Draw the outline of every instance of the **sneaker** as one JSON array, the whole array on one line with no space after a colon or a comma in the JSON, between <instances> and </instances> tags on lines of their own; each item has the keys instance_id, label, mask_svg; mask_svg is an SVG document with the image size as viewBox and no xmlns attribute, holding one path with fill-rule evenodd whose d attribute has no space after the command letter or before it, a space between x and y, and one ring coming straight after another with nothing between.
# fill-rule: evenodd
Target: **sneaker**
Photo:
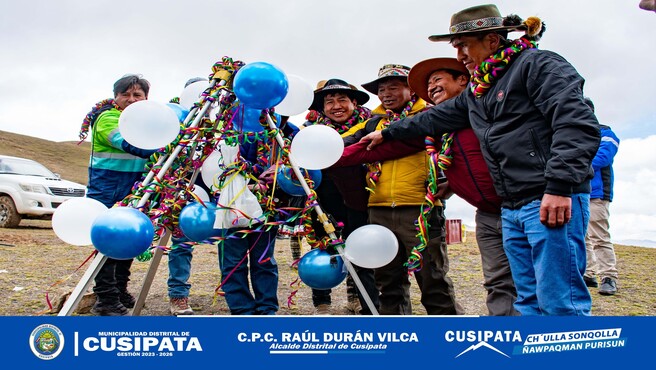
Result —
<instances>
[{"instance_id":1,"label":"sneaker","mask_svg":"<svg viewBox=\"0 0 656 370\"><path fill-rule=\"evenodd\" d=\"M187 296L182 298L170 298L170 311L172 315L193 315L193 309L189 306Z\"/></svg>"},{"instance_id":2,"label":"sneaker","mask_svg":"<svg viewBox=\"0 0 656 370\"><path fill-rule=\"evenodd\" d=\"M598 283L596 278L595 277L591 277L583 276L584 280L587 287L590 287L594 288L598 287Z\"/></svg>"},{"instance_id":3,"label":"sneaker","mask_svg":"<svg viewBox=\"0 0 656 370\"><path fill-rule=\"evenodd\" d=\"M122 303L118 302L109 304L107 303L102 303L98 300L91 309L91 313L98 316L123 316L128 315L129 311Z\"/></svg>"},{"instance_id":4,"label":"sneaker","mask_svg":"<svg viewBox=\"0 0 656 370\"><path fill-rule=\"evenodd\" d=\"M128 292L124 291L119 293L119 299L121 303L124 306L129 309L134 308L136 301L134 297Z\"/></svg>"},{"instance_id":5,"label":"sneaker","mask_svg":"<svg viewBox=\"0 0 656 370\"><path fill-rule=\"evenodd\" d=\"M319 304L319 305L315 307L315 315L329 315L331 314L330 309L331 306L328 304Z\"/></svg>"},{"instance_id":6,"label":"sneaker","mask_svg":"<svg viewBox=\"0 0 656 370\"><path fill-rule=\"evenodd\" d=\"M607 278L603 278L601 286L599 289L599 294L604 295L612 295L616 294L617 290L617 288L616 281L609 277L605 277Z\"/></svg>"}]
</instances>

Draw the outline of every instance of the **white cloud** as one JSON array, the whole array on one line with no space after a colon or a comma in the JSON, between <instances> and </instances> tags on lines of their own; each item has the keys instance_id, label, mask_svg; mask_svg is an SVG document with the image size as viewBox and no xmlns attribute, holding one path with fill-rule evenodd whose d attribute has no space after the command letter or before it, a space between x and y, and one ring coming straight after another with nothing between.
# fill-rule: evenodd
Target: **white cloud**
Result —
<instances>
[{"instance_id":1,"label":"white cloud","mask_svg":"<svg viewBox=\"0 0 656 370\"><path fill-rule=\"evenodd\" d=\"M615 182L614 197L610 210L611 214L610 222L612 239L617 240L637 239L656 240L656 170L653 165L656 161L656 134L645 138L638 138L621 140L619 150L614 163Z\"/></svg>"}]
</instances>

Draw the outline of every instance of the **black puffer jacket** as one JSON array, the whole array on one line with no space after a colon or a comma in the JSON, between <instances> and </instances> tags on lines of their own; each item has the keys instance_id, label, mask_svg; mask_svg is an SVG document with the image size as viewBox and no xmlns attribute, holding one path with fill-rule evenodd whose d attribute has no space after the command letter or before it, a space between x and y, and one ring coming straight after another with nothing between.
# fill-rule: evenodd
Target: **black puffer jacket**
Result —
<instances>
[{"instance_id":1,"label":"black puffer jacket","mask_svg":"<svg viewBox=\"0 0 656 370\"><path fill-rule=\"evenodd\" d=\"M556 53L534 49L525 50L509 67L507 71L482 98L476 99L468 88L455 98L433 107L425 112L396 122L382 132L385 139L403 139L418 136L432 135L459 130L471 125L481 143L482 151L493 178L496 191L504 200L503 207L518 208L533 200L542 198L543 193L566 196L576 193L590 192L589 180L592 176L591 162L598 148L600 139L599 124L594 114L584 102L582 90L584 81L572 65Z\"/></svg>"}]
</instances>

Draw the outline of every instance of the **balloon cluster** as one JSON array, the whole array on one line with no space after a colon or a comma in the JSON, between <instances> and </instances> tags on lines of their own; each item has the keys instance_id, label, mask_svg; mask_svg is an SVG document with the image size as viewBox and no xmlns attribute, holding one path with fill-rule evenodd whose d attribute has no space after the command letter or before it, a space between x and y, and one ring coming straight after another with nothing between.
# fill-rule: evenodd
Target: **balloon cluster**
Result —
<instances>
[{"instance_id":1,"label":"balloon cluster","mask_svg":"<svg viewBox=\"0 0 656 370\"><path fill-rule=\"evenodd\" d=\"M162 104L146 100L130 104L119 117L119 132L127 142L141 149L162 149L151 158L148 170L157 173L163 167L157 160L172 154L171 144L184 146L184 152L178 152L169 172L161 176L156 176L147 184L137 183L132 193L121 202L122 206L108 209L100 203L88 198L75 202L67 201L57 209L53 218L53 230L65 242L75 245L92 245L108 257L119 259L135 258L149 248L162 229L173 229L174 236L184 235L193 242L202 242L216 235L215 223L217 207L209 201L210 196L199 188L189 185L190 174L199 174L210 189L215 189L222 177L221 154L216 150L219 140L231 141L232 145L244 139L251 143L253 137L271 140L278 130L269 130L263 118L269 115L278 123L283 116L292 116L304 113L313 101L313 88L300 77L286 74L279 68L269 63L257 62L244 65L225 58L222 64L213 66L213 77L228 70L227 84L219 86L214 78L189 84L180 95L179 103ZM301 167L303 175L318 187L321 181L321 171L335 163L340 157L344 148L341 136L333 128L322 125L313 125L298 131L285 153L285 158L272 161L268 165L282 165L277 175L277 182L282 190L291 195L306 196L303 186L289 165ZM347 240L344 256L355 264L368 267L381 267L397 254L398 244L392 234L377 229L372 236L357 229ZM340 284L346 276L345 263L339 255L332 255L321 249L314 249L299 261L299 276L309 286L319 289L328 289ZM201 106L208 101L217 109L216 121L207 123L209 113L197 119ZM312 206L305 206L303 217L308 216ZM228 130L242 134L237 141ZM145 195L152 195L151 200L140 202ZM266 223L261 229L275 225ZM220 95L227 89L231 89L228 94ZM258 232L254 226L248 232Z\"/></svg>"},{"instance_id":2,"label":"balloon cluster","mask_svg":"<svg viewBox=\"0 0 656 370\"><path fill-rule=\"evenodd\" d=\"M83 246L92 244L100 253L115 259L131 259L141 254L151 246L154 236L154 228L149 218L139 210L127 207L116 207L109 209L104 205L96 200L89 198L75 198L66 201L59 206L53 215L52 222L53 231L61 240L73 245Z\"/></svg>"}]
</instances>

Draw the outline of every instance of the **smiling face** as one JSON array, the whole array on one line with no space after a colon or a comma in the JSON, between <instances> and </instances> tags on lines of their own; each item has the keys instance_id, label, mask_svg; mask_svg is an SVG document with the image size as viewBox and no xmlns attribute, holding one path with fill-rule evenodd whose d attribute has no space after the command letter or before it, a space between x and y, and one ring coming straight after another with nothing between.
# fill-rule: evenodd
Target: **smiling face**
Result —
<instances>
[{"instance_id":1,"label":"smiling face","mask_svg":"<svg viewBox=\"0 0 656 370\"><path fill-rule=\"evenodd\" d=\"M381 81L378 86L378 93L377 95L383 106L386 110L391 110L397 113L404 108L407 103L411 100L413 93L407 83L398 78L388 78L388 79Z\"/></svg>"},{"instance_id":2,"label":"smiling face","mask_svg":"<svg viewBox=\"0 0 656 370\"><path fill-rule=\"evenodd\" d=\"M119 107L122 111L126 108L131 104L135 102L147 99L147 94L143 90L139 84L133 84L124 92L116 94L115 98L115 102Z\"/></svg>"},{"instance_id":3,"label":"smiling face","mask_svg":"<svg viewBox=\"0 0 656 370\"><path fill-rule=\"evenodd\" d=\"M446 100L454 97L461 93L465 88L468 82L468 77L465 75L460 75L454 78L452 73L445 70L437 70L430 75L427 82L428 89L427 90L429 96L434 104L438 104Z\"/></svg>"},{"instance_id":4,"label":"smiling face","mask_svg":"<svg viewBox=\"0 0 656 370\"><path fill-rule=\"evenodd\" d=\"M357 101L342 93L336 93L334 94L327 94L324 98L323 108L325 116L332 120L333 122L341 124L346 122L352 115L356 107Z\"/></svg>"},{"instance_id":5,"label":"smiling face","mask_svg":"<svg viewBox=\"0 0 656 370\"><path fill-rule=\"evenodd\" d=\"M464 36L454 37L451 41L452 46L457 49L457 57L458 61L462 62L471 74L477 66L481 65L482 62L496 52L502 42L500 35L493 33L489 33L484 35Z\"/></svg>"}]
</instances>

